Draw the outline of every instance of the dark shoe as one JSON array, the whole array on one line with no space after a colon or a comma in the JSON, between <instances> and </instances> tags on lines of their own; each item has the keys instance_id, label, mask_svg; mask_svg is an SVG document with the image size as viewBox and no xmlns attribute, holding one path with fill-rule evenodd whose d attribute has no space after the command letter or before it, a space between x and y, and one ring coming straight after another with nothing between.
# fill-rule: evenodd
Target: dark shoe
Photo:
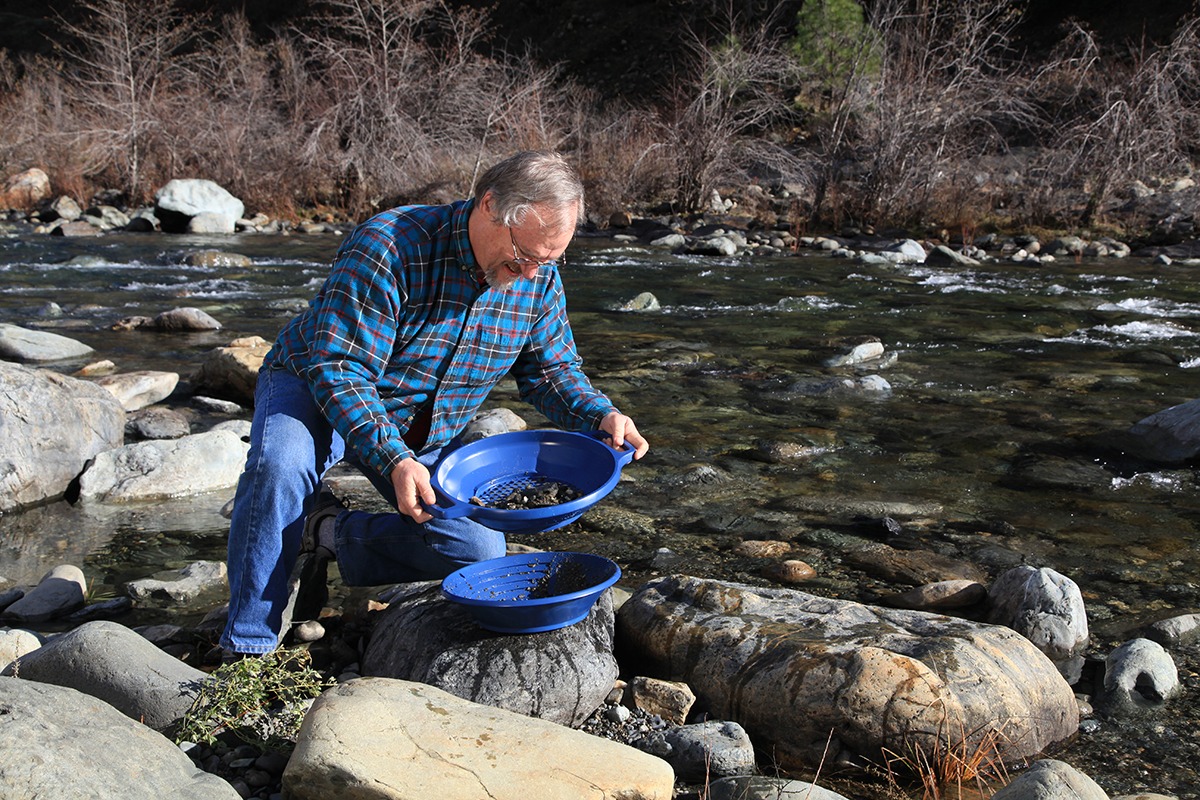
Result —
<instances>
[{"instance_id":1,"label":"dark shoe","mask_svg":"<svg viewBox=\"0 0 1200 800\"><path fill-rule=\"evenodd\" d=\"M336 560L336 554L332 541L323 544L319 538L320 527L325 520L335 518L341 511L346 510L345 504L327 488L322 487L314 503L313 508L306 517L302 538L301 553L311 553L326 560Z\"/></svg>"}]
</instances>

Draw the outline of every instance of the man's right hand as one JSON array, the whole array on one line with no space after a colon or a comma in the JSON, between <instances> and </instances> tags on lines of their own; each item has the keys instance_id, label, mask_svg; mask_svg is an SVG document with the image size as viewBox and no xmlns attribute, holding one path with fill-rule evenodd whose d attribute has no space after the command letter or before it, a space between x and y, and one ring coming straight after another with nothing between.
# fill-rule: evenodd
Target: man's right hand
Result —
<instances>
[{"instance_id":1,"label":"man's right hand","mask_svg":"<svg viewBox=\"0 0 1200 800\"><path fill-rule=\"evenodd\" d=\"M395 492L398 510L403 514L410 516L416 523L422 523L434 518L425 509L421 501L429 505L436 504L436 495L431 486L429 470L413 457L400 462L391 472L392 485Z\"/></svg>"}]
</instances>

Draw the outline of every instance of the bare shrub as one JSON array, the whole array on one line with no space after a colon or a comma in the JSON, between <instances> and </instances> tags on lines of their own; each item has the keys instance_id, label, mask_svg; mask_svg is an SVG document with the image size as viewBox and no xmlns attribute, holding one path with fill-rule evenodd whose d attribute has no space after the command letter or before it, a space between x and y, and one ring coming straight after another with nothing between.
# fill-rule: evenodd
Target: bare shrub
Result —
<instances>
[{"instance_id":1,"label":"bare shrub","mask_svg":"<svg viewBox=\"0 0 1200 800\"><path fill-rule=\"evenodd\" d=\"M458 191L467 191L480 165L491 159L492 150L558 146L562 138L556 107L555 73L520 58L507 63L481 56L476 46L486 30L483 14L451 10L438 0L327 0L316 24L297 34L315 77L329 88L331 103L310 120L303 155L310 166L316 160L336 177L339 204L360 212L376 209L393 195L418 187L450 182Z\"/></svg>"},{"instance_id":2,"label":"bare shrub","mask_svg":"<svg viewBox=\"0 0 1200 800\"><path fill-rule=\"evenodd\" d=\"M676 178L671 199L680 210L691 211L704 207L716 187L724 181L745 180L753 168L766 168L779 175L793 177L803 172L803 162L783 144L763 135L795 115L789 91L795 84L797 63L785 45L771 36L765 25L751 31L739 31L736 19L729 20L729 34L721 44L709 44L694 35L691 40L692 62L659 113L660 136Z\"/></svg>"},{"instance_id":3,"label":"bare shrub","mask_svg":"<svg viewBox=\"0 0 1200 800\"><path fill-rule=\"evenodd\" d=\"M171 111L163 108L163 102L186 60L180 48L199 32L196 18L182 16L166 5L151 12L125 0L86 0L80 4L87 20L78 24L61 23L78 43L66 51L66 63L75 126L73 132L87 172L122 190L135 202L149 195L145 161L155 149L149 144Z\"/></svg>"},{"instance_id":4,"label":"bare shrub","mask_svg":"<svg viewBox=\"0 0 1200 800\"><path fill-rule=\"evenodd\" d=\"M672 184L672 167L663 144L657 137L656 119L649 112L617 102L605 106L592 93L580 90L571 96L571 119L566 125L572 136L565 144L571 151L587 191L589 215L603 226L614 213L651 198L662 197Z\"/></svg>"},{"instance_id":5,"label":"bare shrub","mask_svg":"<svg viewBox=\"0 0 1200 800\"><path fill-rule=\"evenodd\" d=\"M871 6L869 23L879 47L868 49L873 54L855 67L823 128L818 131L816 149L826 170L820 181L822 188L842 184L842 213L859 222L874 223L879 221L920 222L935 214L959 222L983 213L972 165L982 157L1005 150L1008 130L1033 124L1034 109L1025 97L1023 75L1008 46L1020 10L1013 0L966 0L960 3L922 3L913 9L903 0L884 0ZM818 192L815 214L838 213L821 207L828 195Z\"/></svg>"},{"instance_id":6,"label":"bare shrub","mask_svg":"<svg viewBox=\"0 0 1200 800\"><path fill-rule=\"evenodd\" d=\"M1081 225L1091 225L1116 192L1139 180L1152 184L1163 178L1190 174L1200 132L1200 19L1186 20L1170 42L1162 47L1137 50L1125 64L1103 53L1092 33L1076 23L1038 77L1036 89L1054 115L1049 130L1057 133L1047 141L1035 174L1037 205L1029 212L1046 219L1077 219Z\"/></svg>"}]
</instances>

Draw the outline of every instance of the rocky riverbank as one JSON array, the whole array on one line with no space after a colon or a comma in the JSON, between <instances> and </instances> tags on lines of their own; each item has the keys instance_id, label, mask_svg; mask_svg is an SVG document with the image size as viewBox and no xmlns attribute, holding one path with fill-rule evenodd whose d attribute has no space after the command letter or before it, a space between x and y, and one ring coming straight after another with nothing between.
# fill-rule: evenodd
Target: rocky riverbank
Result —
<instances>
[{"instance_id":1,"label":"rocky riverbank","mask_svg":"<svg viewBox=\"0 0 1200 800\"><path fill-rule=\"evenodd\" d=\"M210 680L222 611L223 571L219 563L201 563L125 586L125 597L90 604L79 568L63 564L35 586L10 586L3 596L5 664L6 744L39 754L57 740L52 721L73 717L100 700L125 714L74 740L79 762L56 773L128 796L109 768L129 768L111 753L129 753L140 768L148 752L166 771L157 785L219 797L201 773L218 774L241 796L302 795L342 776L399 787L418 774L426 787L455 785L421 754L453 747L495 771L496 788L516 781L526 795L563 778L550 766L588 752L588 780L615 796L692 796L719 778L769 780L777 769L855 798L916 792L926 763L1006 761L1005 775L986 779L994 789L1007 779L1059 781L1105 793L1059 763L1024 770L1030 760L1047 749L1071 766L1131 764L1109 794L1157 791L1195 796L1188 763L1197 743L1185 733L1196 676L1196 617L1185 609L1160 614L1141 629L1096 631L1075 582L1053 570L1014 566L988 581L979 566L904 543L904 525L937 510L894 505L869 512L878 522L878 537L825 544L880 580L861 596L826 597L803 590L819 574L805 544L786 536L745 539L734 553L773 577L774 588L675 572L669 550L631 569L633 595L605 596L584 624L537 636L491 636L428 584L369 594L343 592L332 575L333 599L322 603L322 577L296 575L297 600L285 645L307 649L323 680L337 681L307 713L317 715L282 752L240 743L226 732L211 745L194 744L182 761L161 746ZM22 455L10 477L10 511L70 492L110 505L232 485L244 448L245 396L266 343L230 341L185 376L120 374L101 377L103 357L75 378L11 361L52 364L78 345L55 333L5 326L0 381L6 422L4 451ZM1193 409L1184 407L1143 422L1128 434L1146 440L1145 456L1171 463L1194 456ZM827 237L801 245L843 248L847 257L914 259L942 252L912 241L865 253ZM139 610L156 603L210 615L195 626L139 626ZM171 414L192 403L212 406L240 419L194 433ZM650 520L601 506L583 522L610 539ZM379 509L365 481L340 471L329 482L352 506ZM177 330L212 324L201 315L166 310L132 329ZM742 490L701 465L677 480L714 496ZM878 343L862 343L830 355L838 364L868 363L887 357ZM524 420L499 410L475 421L478 436L524 427ZM439 743L411 753L427 771L395 772L396 752L408 741ZM763 463L786 463L793 453L784 440L761 448ZM12 778L14 790L48 776L32 771ZM545 744L535 749L488 743L532 738ZM154 751L140 744L147 730L159 732ZM580 739L569 734L573 726L602 735ZM364 708L376 709L379 723L364 724ZM743 233L707 233L735 244ZM453 732L437 727L452 707ZM1181 768L1138 772L1156 762ZM635 746L612 751L606 737ZM838 568L830 563L819 577L832 580Z\"/></svg>"}]
</instances>

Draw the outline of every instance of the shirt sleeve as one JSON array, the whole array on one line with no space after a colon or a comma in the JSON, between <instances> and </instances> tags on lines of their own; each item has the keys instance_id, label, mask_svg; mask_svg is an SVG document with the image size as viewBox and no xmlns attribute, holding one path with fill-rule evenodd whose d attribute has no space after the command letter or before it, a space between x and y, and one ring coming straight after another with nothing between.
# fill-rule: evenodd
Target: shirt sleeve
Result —
<instances>
[{"instance_id":1,"label":"shirt sleeve","mask_svg":"<svg viewBox=\"0 0 1200 800\"><path fill-rule=\"evenodd\" d=\"M530 403L555 424L565 430L596 430L604 416L616 409L608 397L594 388L582 369L582 360L578 355L566 310L565 297L560 277L555 269L547 286L543 312L534 323L529 339L512 368L522 399Z\"/></svg>"},{"instance_id":2,"label":"shirt sleeve","mask_svg":"<svg viewBox=\"0 0 1200 800\"><path fill-rule=\"evenodd\" d=\"M400 430L387 413L376 386L390 359L397 333L397 322L405 303L405 289L398 284L395 262L401 256L381 231L367 227L355 233L339 251L330 275L315 302L316 321L314 339L310 344L311 363L306 376L318 406L345 441L348 449L367 465L386 477L395 465L413 454L404 442Z\"/></svg>"}]
</instances>

